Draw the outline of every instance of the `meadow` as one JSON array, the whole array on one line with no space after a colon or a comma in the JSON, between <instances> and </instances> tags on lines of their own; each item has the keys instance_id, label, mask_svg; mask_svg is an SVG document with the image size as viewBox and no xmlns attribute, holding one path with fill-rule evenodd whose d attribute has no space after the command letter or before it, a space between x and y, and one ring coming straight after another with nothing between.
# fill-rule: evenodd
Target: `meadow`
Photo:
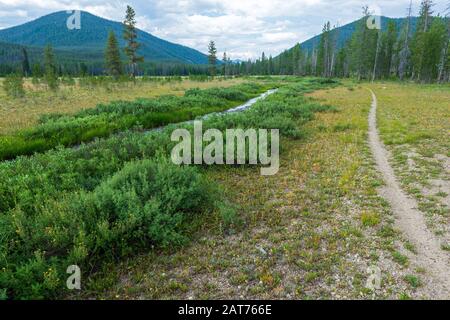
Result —
<instances>
[{"instance_id":1,"label":"meadow","mask_svg":"<svg viewBox=\"0 0 450 320\"><path fill-rule=\"evenodd\" d=\"M415 248L395 227L393 212L378 190L382 182L367 144L367 119L370 107L369 87L379 95L379 119L381 135L393 154L393 164L406 190L417 196L431 217L439 217L440 230L446 227L445 194L440 189L428 197L421 196L411 188L423 182L422 189L437 179L445 180L445 162L441 156L448 156L448 92L445 86L402 85L388 82L372 84L312 78L280 77L256 77L243 80L225 80L215 87L188 88L181 94L108 101L70 112L42 113L34 123L3 135L37 138L52 142L46 150L29 155L14 154L14 160L0 162L0 297L7 299L83 298L130 299L142 298L161 299L351 299L405 299L430 297L424 285L428 272L414 264ZM281 167L277 176L260 176L258 167L246 165L175 166L168 157L175 143L169 137L175 128L184 128L193 133L193 124L185 121L212 112L225 110L274 87L280 90L243 112L210 116L203 120L203 129L254 128L279 129L281 134ZM66 267L75 264L82 269L82 290L76 292L65 289ZM381 288L374 291L367 288L368 268L374 265L381 269ZM407 155L413 153L430 161L411 161ZM88 128L95 129L89 139L82 139ZM428 204L431 198L443 205ZM447 251L444 232L442 249ZM415 171L404 168L414 164ZM95 131L105 125L106 131ZM435 98L429 102L430 91ZM98 87L93 92L105 90Z\"/></svg>"},{"instance_id":2,"label":"meadow","mask_svg":"<svg viewBox=\"0 0 450 320\"><path fill-rule=\"evenodd\" d=\"M0 159L11 159L20 155L27 155L48 150L59 145L70 146L89 141L95 138L104 137L128 129L148 129L157 128L172 123L177 123L194 119L199 116L215 112L223 111L239 105L265 91L271 87L247 83L227 88L193 89L187 90L184 95L179 97L171 95L163 96L156 98L140 98L134 101L116 101L106 104L99 104L94 108L81 111L71 115L51 114L40 117L39 124L31 128L18 131L10 135L0 136Z\"/></svg>"},{"instance_id":3,"label":"meadow","mask_svg":"<svg viewBox=\"0 0 450 320\"><path fill-rule=\"evenodd\" d=\"M281 143L282 149L280 171L275 177L260 177L258 169L245 166L214 166L201 171L208 181L218 182L228 206L205 216L198 228L192 230L191 241L178 250L167 248L142 253L119 263L108 263L91 278L83 292L68 296L73 299L88 298L111 299L383 299L421 299L433 297L427 287L428 271L415 263L416 248L397 228L392 210L387 202L378 192L383 183L367 144L368 116L371 102L369 88L373 88L380 96L380 122L386 121L382 116L389 108L389 104L381 105L391 93L401 94L397 83L368 84L345 81L341 86L327 89L316 87L314 92L305 92L301 104L314 103L316 109L323 105L323 110L307 121L293 117L293 126L302 132L301 139L284 136ZM373 266L380 268L380 288L372 290L366 286ZM428 117L442 123L440 108ZM410 84L409 89L424 94L427 90L419 90L419 85ZM428 126L424 121L416 130L422 130ZM437 103L444 105L447 100L435 98ZM430 86L431 90L441 91L439 86ZM236 218L225 219L231 211Z\"/></svg>"},{"instance_id":4,"label":"meadow","mask_svg":"<svg viewBox=\"0 0 450 320\"><path fill-rule=\"evenodd\" d=\"M404 189L418 201L419 209L425 213L428 226L438 238L443 250L450 250L450 92L450 85L421 85L382 83L374 86L379 100L379 119L381 136L392 154L392 162Z\"/></svg>"},{"instance_id":5,"label":"meadow","mask_svg":"<svg viewBox=\"0 0 450 320\"><path fill-rule=\"evenodd\" d=\"M0 287L4 288L0 294L5 298L41 298L58 297L64 290L67 265L80 265L86 277L102 266L105 261L115 261L141 250L156 248L176 248L187 242L191 230L201 224L201 217L216 212L230 225L236 217L236 213L218 191L219 186L205 178L201 168L175 166L166 158L174 144L170 139L170 133L178 125L170 125L161 130L148 132L136 131L126 131L73 148L58 147L49 151L28 156L19 156L15 161L7 161L0 164L1 179L0 184L0 232L2 236L0 244ZM302 136L293 122L305 123L313 118L313 113L330 109L304 98L303 94L313 89L331 85L313 79L284 84L277 93L244 112L222 116L211 117L204 121L205 127L225 128L232 124L236 127L278 128L285 137L298 138ZM190 90L182 98L169 98L171 102L178 101L188 109L206 95L210 101L223 103L218 108L227 107L231 102L250 97L265 85L242 84L235 87L224 89ZM130 112L126 105L100 106L69 116L69 122L87 116L110 116L114 119L126 118ZM46 118L58 121L68 116L53 115ZM157 104L149 104L151 108L164 108L156 98ZM165 106L177 110L182 109L175 103ZM182 126L192 130L192 124L182 124Z\"/></svg>"},{"instance_id":6,"label":"meadow","mask_svg":"<svg viewBox=\"0 0 450 320\"><path fill-rule=\"evenodd\" d=\"M223 78L211 79L207 77L192 77L188 78L172 77L139 78L137 82L121 81L117 83L105 80L101 77L90 77L67 80L62 79L58 92L48 91L43 83L35 83L30 79L25 79L25 85L26 94L24 98L14 99L7 97L1 84L5 80L0 78L0 135L10 134L19 130L29 128L39 123L39 119L43 115L51 113L72 114L88 108L92 108L99 104L104 104L119 100L130 101L137 97L150 98L166 95L182 96L186 90L197 88L203 89L236 85L245 81L245 79L239 78L223 80Z\"/></svg>"},{"instance_id":7,"label":"meadow","mask_svg":"<svg viewBox=\"0 0 450 320\"><path fill-rule=\"evenodd\" d=\"M280 171L276 176L260 176L258 168L245 166L215 166L201 169L205 178L218 184L225 200L222 211L214 211L204 217L198 228L192 230L191 241L178 250L168 248L142 253L119 263L108 263L90 278L83 292L68 296L73 299L95 298L100 299L371 299L409 299L423 296L419 284L423 274L412 266L404 252L409 244L394 227L392 212L384 199L378 195L377 188L383 183L375 169L367 143L367 118L370 106L370 96L366 88L349 81L335 88L308 85L296 86L291 90L284 89L247 112L257 113L267 107L277 109L277 115L285 108L295 113L281 140L282 149ZM374 291L367 288L368 268L373 265L381 267L381 289ZM292 101L291 105L279 105L279 100ZM300 112L304 104L309 111L305 113ZM245 118L244 113L232 117Z\"/></svg>"}]
</instances>

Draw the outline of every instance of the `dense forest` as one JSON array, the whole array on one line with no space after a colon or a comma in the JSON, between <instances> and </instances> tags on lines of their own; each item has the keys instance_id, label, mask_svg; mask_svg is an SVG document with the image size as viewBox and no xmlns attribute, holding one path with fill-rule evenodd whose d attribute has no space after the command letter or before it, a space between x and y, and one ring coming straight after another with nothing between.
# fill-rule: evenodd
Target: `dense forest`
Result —
<instances>
[{"instance_id":1,"label":"dense forest","mask_svg":"<svg viewBox=\"0 0 450 320\"><path fill-rule=\"evenodd\" d=\"M30 47L12 44L0 43L0 76L4 76L13 73L22 72L22 68L23 64L28 62L32 69L38 70L37 77L43 74L38 71L44 69L43 57L44 55L44 48ZM87 58L78 58L74 52L55 49L55 57L58 67L58 74L61 76L65 75L74 76L104 75L106 72L104 60L96 58L91 60ZM175 62L148 61L140 64L139 72L141 75L158 76L165 76L182 75L180 76L208 74L208 65L194 64Z\"/></svg>"},{"instance_id":2,"label":"dense forest","mask_svg":"<svg viewBox=\"0 0 450 320\"><path fill-rule=\"evenodd\" d=\"M381 30L368 28L366 22L370 17L370 13L367 7L363 8L363 17L356 22L355 29L351 36L346 42L342 44L342 37L339 33L339 28L332 28L330 22L326 23L316 45L311 46L311 42L303 48L300 44L274 58L263 56L255 62L247 63L246 68L240 68L252 74L277 74L314 75L328 77L353 77L370 80L395 78L402 79L410 79L422 82L444 82L450 80L450 20L448 16L433 15L433 0L423 0L421 6L418 18L413 18L411 6L407 17L399 27L397 19L390 19Z\"/></svg>"},{"instance_id":3,"label":"dense forest","mask_svg":"<svg viewBox=\"0 0 450 320\"><path fill-rule=\"evenodd\" d=\"M403 19L392 19L380 16L382 29L369 29L366 23L371 16L368 7L363 8L363 17L357 21L344 27L332 26L330 22L325 23L321 34L274 57L268 57L263 53L257 61L232 62L225 52L222 59L218 58L216 45L213 41L209 42L207 63L199 64L170 61L141 60L126 64L117 70L135 75L161 76L214 75L234 76L239 75L310 75L328 77L352 77L369 80L382 79L409 79L421 82L443 82L450 81L450 19L448 15L444 16L433 13L433 0L423 0L417 17L413 16L412 7L408 8L408 17ZM27 75L41 76L45 67L43 62L44 50L40 48L0 43L0 76L17 72ZM55 55L56 74L74 76L101 75L110 74L107 60L96 53L89 57L89 51L84 52L81 58L72 52L56 48ZM118 60L125 61L126 55L121 50L125 41L120 37L115 45L119 53ZM140 31L136 29L136 55L141 52L142 43L138 43ZM104 45L106 55L109 38ZM30 73L23 68L29 65Z\"/></svg>"}]
</instances>

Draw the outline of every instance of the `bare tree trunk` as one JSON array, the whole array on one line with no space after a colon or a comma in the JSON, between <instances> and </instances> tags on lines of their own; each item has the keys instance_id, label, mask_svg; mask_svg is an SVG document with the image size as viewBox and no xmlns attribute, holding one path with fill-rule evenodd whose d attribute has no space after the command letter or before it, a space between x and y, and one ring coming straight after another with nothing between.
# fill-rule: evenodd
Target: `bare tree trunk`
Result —
<instances>
[{"instance_id":1,"label":"bare tree trunk","mask_svg":"<svg viewBox=\"0 0 450 320\"><path fill-rule=\"evenodd\" d=\"M375 58L373 70L372 75L372 82L374 82L376 77L376 73L378 65L379 52L381 41L381 29L378 34L377 40L377 44Z\"/></svg>"},{"instance_id":2,"label":"bare tree trunk","mask_svg":"<svg viewBox=\"0 0 450 320\"><path fill-rule=\"evenodd\" d=\"M448 14L444 17L448 20L447 27L447 38L443 49L439 66L439 73L437 81L441 83L445 81L444 72L448 57L448 53L450 37L450 15Z\"/></svg>"},{"instance_id":3,"label":"bare tree trunk","mask_svg":"<svg viewBox=\"0 0 450 320\"><path fill-rule=\"evenodd\" d=\"M407 25L405 35L405 42L403 48L400 53L399 70L399 75L401 80L403 80L406 72L408 62L409 48L409 38L411 26L412 6L412 0L410 2L410 4L408 10Z\"/></svg>"},{"instance_id":4,"label":"bare tree trunk","mask_svg":"<svg viewBox=\"0 0 450 320\"><path fill-rule=\"evenodd\" d=\"M314 75L318 75L316 74L317 68L317 53L314 47L312 55L312 69L313 69L312 71Z\"/></svg>"}]
</instances>

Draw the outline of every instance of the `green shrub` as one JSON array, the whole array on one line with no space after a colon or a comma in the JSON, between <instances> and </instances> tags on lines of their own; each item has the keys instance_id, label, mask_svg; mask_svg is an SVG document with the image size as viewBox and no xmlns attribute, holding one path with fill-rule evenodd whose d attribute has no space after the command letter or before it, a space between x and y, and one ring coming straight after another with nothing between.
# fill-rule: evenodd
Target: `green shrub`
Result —
<instances>
[{"instance_id":1,"label":"green shrub","mask_svg":"<svg viewBox=\"0 0 450 320\"><path fill-rule=\"evenodd\" d=\"M363 211L361 214L361 222L363 226L368 227L373 227L379 224L380 222L380 218L379 214L375 212Z\"/></svg>"},{"instance_id":2,"label":"green shrub","mask_svg":"<svg viewBox=\"0 0 450 320\"><path fill-rule=\"evenodd\" d=\"M61 83L67 86L74 86L76 83L75 79L73 77L69 76L63 76L61 79Z\"/></svg>"},{"instance_id":3,"label":"green shrub","mask_svg":"<svg viewBox=\"0 0 450 320\"><path fill-rule=\"evenodd\" d=\"M25 96L25 93L23 79L21 75L17 74L12 74L6 76L3 83L3 87L7 95L13 98L19 98Z\"/></svg>"},{"instance_id":4,"label":"green shrub","mask_svg":"<svg viewBox=\"0 0 450 320\"><path fill-rule=\"evenodd\" d=\"M413 288L417 288L421 286L422 285L422 281L417 276L413 275L405 275L404 278L405 282L406 282Z\"/></svg>"},{"instance_id":5,"label":"green shrub","mask_svg":"<svg viewBox=\"0 0 450 320\"><path fill-rule=\"evenodd\" d=\"M53 91L57 91L59 88L59 80L57 74L54 72L46 72L44 76L45 83L49 89Z\"/></svg>"},{"instance_id":6,"label":"green shrub","mask_svg":"<svg viewBox=\"0 0 450 320\"><path fill-rule=\"evenodd\" d=\"M152 160L143 160L126 164L124 168L102 183L91 192L71 193L59 198L44 200L34 212L27 212L26 208L17 207L6 214L0 216L0 232L2 236L0 243L0 288L6 288L6 295L11 298L37 299L47 297L53 297L63 291L67 275L65 271L69 265L76 264L88 275L90 268L108 258L113 259L135 252L140 248L148 248L152 246L178 246L186 241L185 229L198 214L212 209L214 192L194 167L181 167L173 165L166 159L159 157Z\"/></svg>"},{"instance_id":7,"label":"green shrub","mask_svg":"<svg viewBox=\"0 0 450 320\"><path fill-rule=\"evenodd\" d=\"M14 135L5 137L9 140L18 140L21 144L12 144L0 149L0 160L12 159L20 155L26 155L51 149L59 145L70 146L89 141L95 138L106 137L117 132L138 127L148 129L160 127L172 123L178 123L194 119L199 116L229 109L259 94L268 88L255 84L243 84L234 87L221 89L194 90L181 97L167 96L151 99L137 99L133 102L117 101L107 104L100 104L96 108L84 110L72 115L55 114L42 116L38 126L18 132ZM98 83L105 83L104 77L96 77Z\"/></svg>"}]
</instances>

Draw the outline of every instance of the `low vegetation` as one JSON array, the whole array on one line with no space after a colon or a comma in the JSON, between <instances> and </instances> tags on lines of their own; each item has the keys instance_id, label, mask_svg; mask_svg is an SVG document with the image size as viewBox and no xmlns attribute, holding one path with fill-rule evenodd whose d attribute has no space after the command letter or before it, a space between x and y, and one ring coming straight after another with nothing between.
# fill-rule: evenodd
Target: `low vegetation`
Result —
<instances>
[{"instance_id":1,"label":"low vegetation","mask_svg":"<svg viewBox=\"0 0 450 320\"><path fill-rule=\"evenodd\" d=\"M173 77L146 77L136 78L136 82L130 81L130 77L124 77L114 80L109 77L83 77L74 79L67 77L59 78L62 82L57 93L47 90L45 84L39 79L31 81L24 78L25 97L21 98L10 98L3 89L4 79L0 79L0 125L0 134L7 135L37 125L41 116L51 113L68 114L73 114L86 109L92 108L100 104L108 104L114 101L134 101L136 97L147 98L154 98L166 95L183 96L186 90L198 88L205 89L219 87L228 87L240 84L246 80L241 78L229 79L218 78L213 80L205 76L193 76L189 78Z\"/></svg>"},{"instance_id":2,"label":"low vegetation","mask_svg":"<svg viewBox=\"0 0 450 320\"><path fill-rule=\"evenodd\" d=\"M421 211L425 213L428 227L437 235L441 242L441 247L444 248L450 244L450 226L449 222L450 212L450 136L448 131L450 115L449 103L450 99L450 85L420 85L385 83L373 86L379 101L379 123L381 136L388 149L392 152L392 163L397 176L403 187L411 196L417 199Z\"/></svg>"},{"instance_id":3,"label":"low vegetation","mask_svg":"<svg viewBox=\"0 0 450 320\"><path fill-rule=\"evenodd\" d=\"M137 127L145 129L155 128L169 124L190 120L202 115L225 110L237 105L261 93L268 88L255 84L243 84L230 88L219 88L203 90L189 90L183 97L168 96L152 99L138 99L133 102L123 101L113 102L106 105L99 105L93 109L82 111L73 115L49 115L42 117L38 126L17 132L13 135L0 137L0 159L10 159L20 155L27 155L47 150L60 145L69 146L92 140L94 138L109 136L113 133Z\"/></svg>"},{"instance_id":4,"label":"low vegetation","mask_svg":"<svg viewBox=\"0 0 450 320\"><path fill-rule=\"evenodd\" d=\"M226 229L221 214L213 212L205 217L202 227L192 233L193 241L181 250L152 251L118 264L108 263L87 281L82 291L69 298L149 299L370 299L420 297L420 293L403 279L407 275L416 275L414 268L405 267L393 259L393 252L402 250L400 235L393 228L393 218L387 204L376 192L381 183L366 142L370 96L366 89L351 84L333 89L320 90L311 94L316 99L321 99L323 112L316 113L311 121L305 122L305 114L299 113L286 119L294 122L296 130L303 132L303 140L283 136L281 142L282 149L280 170L276 176L262 177L257 168L245 166L214 166L202 171L208 180L218 182L237 214L238 220ZM258 113L259 106L276 108L284 99L300 109L309 104L316 105L305 109L317 109L321 105L300 93L306 87L292 84L294 91L285 88L249 110L249 114ZM369 274L367 268L374 266L381 268L381 288L373 291L365 287ZM223 119L239 118L245 114L236 114ZM305 86L321 88L317 84ZM343 130L334 130L338 124Z\"/></svg>"},{"instance_id":5,"label":"low vegetation","mask_svg":"<svg viewBox=\"0 0 450 320\"><path fill-rule=\"evenodd\" d=\"M20 98L25 96L24 83L22 76L18 74L12 74L8 76L7 76L3 82L3 87L5 92L7 96L14 98Z\"/></svg>"},{"instance_id":6,"label":"low vegetation","mask_svg":"<svg viewBox=\"0 0 450 320\"><path fill-rule=\"evenodd\" d=\"M0 232L3 236L0 243L0 287L4 288L1 295L8 298L36 298L55 297L63 292L66 266L73 264L80 265L86 277L104 263L134 253L140 249L156 247L176 247L184 243L199 218L205 213L218 212L225 224L232 224L234 218L233 209L225 200L217 196L216 186L205 180L200 168L178 167L168 161L167 156L174 144L169 138L174 125L160 131L146 132L127 132L75 148L60 148L29 157L20 157L13 161L0 163L0 170L2 177L0 191ZM238 127L244 127L250 123L260 128L271 128L271 123L259 120L267 119L275 112L269 107L285 109L280 114L277 125L285 123L286 129L280 131L288 136L299 137L289 126L295 119L301 124L312 119L312 112L323 111L330 108L315 104L303 96L304 92L321 85L314 81L292 84L243 113L210 118L204 121L205 125L223 128L231 121ZM229 90L190 91L182 101L197 101L198 96L228 101L250 95L249 90L258 86L243 85ZM87 113L109 115L109 109L98 108L75 115L71 119L82 117ZM126 107L121 114L125 118L128 114ZM114 117L121 118L113 111ZM189 124L182 125L191 129Z\"/></svg>"}]
</instances>

